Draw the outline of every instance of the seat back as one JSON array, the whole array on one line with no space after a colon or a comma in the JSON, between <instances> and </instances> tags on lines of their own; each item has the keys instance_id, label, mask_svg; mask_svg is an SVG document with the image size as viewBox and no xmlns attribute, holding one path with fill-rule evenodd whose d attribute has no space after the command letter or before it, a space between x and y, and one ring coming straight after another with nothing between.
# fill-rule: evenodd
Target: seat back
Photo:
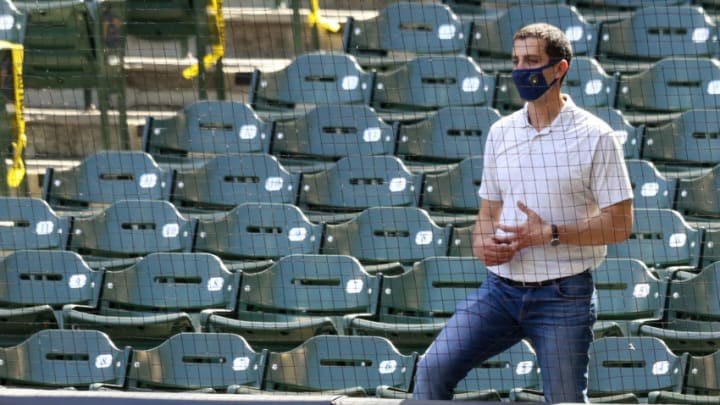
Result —
<instances>
[{"instance_id":1,"label":"seat back","mask_svg":"<svg viewBox=\"0 0 720 405\"><path fill-rule=\"evenodd\" d=\"M368 104L373 84L373 74L365 71L359 66L353 56L341 53L333 53L315 52L297 56L289 65L280 71L272 72L265 72L255 71L251 80L249 99L250 104L256 109L266 110L291 109L299 105L344 104Z\"/></svg>"},{"instance_id":2,"label":"seat back","mask_svg":"<svg viewBox=\"0 0 720 405\"><path fill-rule=\"evenodd\" d=\"M411 173L399 158L392 156L359 156L355 155L342 158L331 167L321 172L304 174L302 178L299 197L299 206L322 210L355 210L359 211L374 206L416 206L419 200L422 178L419 174Z\"/></svg>"},{"instance_id":3,"label":"seat back","mask_svg":"<svg viewBox=\"0 0 720 405\"><path fill-rule=\"evenodd\" d=\"M720 118L715 110L698 108L683 112L676 118L664 125L646 128L642 150L643 159L659 162L671 163L687 166L705 166L714 165L720 161L720 140L717 129L720 124Z\"/></svg>"},{"instance_id":4,"label":"seat back","mask_svg":"<svg viewBox=\"0 0 720 405\"><path fill-rule=\"evenodd\" d=\"M326 225L326 232L322 252L326 254L338 254L355 256L362 262L390 262L395 261L410 263L429 256L442 256L446 254L451 227L440 227L431 220L426 211L416 207L370 207L359 214L355 218L343 223Z\"/></svg>"},{"instance_id":5,"label":"seat back","mask_svg":"<svg viewBox=\"0 0 720 405\"><path fill-rule=\"evenodd\" d=\"M393 155L397 136L395 127L383 121L374 110L364 105L322 105L314 108L304 115L296 119L276 122L272 148L272 154L282 157L291 157L312 159L336 160L344 156L355 155L367 156L376 155Z\"/></svg>"},{"instance_id":6,"label":"seat back","mask_svg":"<svg viewBox=\"0 0 720 405\"><path fill-rule=\"evenodd\" d=\"M134 349L132 353L133 364L128 373L128 386L144 389L178 390L213 389L224 392L231 385L243 385L260 389L267 359L267 351L256 351L239 335L227 333L179 333L162 342L159 346L144 350Z\"/></svg>"},{"instance_id":7,"label":"seat back","mask_svg":"<svg viewBox=\"0 0 720 405\"><path fill-rule=\"evenodd\" d=\"M720 189L720 165L716 165L709 171L707 171L698 177L688 178L681 178L678 183L678 189L676 201L676 209L686 215L701 216L714 218L720 214L720 199L716 191Z\"/></svg>"},{"instance_id":8,"label":"seat back","mask_svg":"<svg viewBox=\"0 0 720 405\"><path fill-rule=\"evenodd\" d=\"M695 276L684 280L672 280L670 283L668 298L668 306L667 311L669 315L670 319L685 318L700 321L720 321L720 302L715 298L720 290L720 262L716 262L702 268Z\"/></svg>"},{"instance_id":9,"label":"seat back","mask_svg":"<svg viewBox=\"0 0 720 405\"><path fill-rule=\"evenodd\" d=\"M464 379L460 381L455 389L456 393L490 390L495 390L503 396L507 396L513 389L532 389L539 390L541 386L539 373L540 369L535 352L527 341L523 340L501 353L485 361L479 366L472 369Z\"/></svg>"},{"instance_id":10,"label":"seat back","mask_svg":"<svg viewBox=\"0 0 720 405\"><path fill-rule=\"evenodd\" d=\"M402 1L391 4L380 10L376 17L365 20L350 19L344 28L343 39L343 47L345 52L358 56L385 56L393 52L407 52L417 54L465 54L469 32L470 24L461 20L448 6L437 3L419 3Z\"/></svg>"},{"instance_id":11,"label":"seat back","mask_svg":"<svg viewBox=\"0 0 720 405\"><path fill-rule=\"evenodd\" d=\"M610 107L592 107L587 110L605 121L613 130L617 140L622 146L625 159L639 158L643 140L643 135L645 130L645 126L641 124L636 126L632 125L623 115L621 111Z\"/></svg>"},{"instance_id":12,"label":"seat back","mask_svg":"<svg viewBox=\"0 0 720 405\"><path fill-rule=\"evenodd\" d=\"M272 124L259 118L248 104L228 101L211 101L205 100L188 104L174 116L169 118L148 117L143 129L142 150L149 153L159 161L175 160L227 153L268 153L272 134Z\"/></svg>"},{"instance_id":13,"label":"seat back","mask_svg":"<svg viewBox=\"0 0 720 405\"><path fill-rule=\"evenodd\" d=\"M597 316L599 320L636 320L648 318L658 319L662 316L666 301L667 288L668 284L666 280L660 280L651 273L646 265L639 260L627 258L610 259L605 261L592 271L595 287L597 291Z\"/></svg>"},{"instance_id":14,"label":"seat back","mask_svg":"<svg viewBox=\"0 0 720 405\"><path fill-rule=\"evenodd\" d=\"M687 392L698 395L708 395L717 396L720 391L720 377L715 371L720 369L720 351L716 351L710 354L702 356L690 356L688 362L688 371L684 387Z\"/></svg>"},{"instance_id":15,"label":"seat back","mask_svg":"<svg viewBox=\"0 0 720 405\"><path fill-rule=\"evenodd\" d=\"M90 330L66 330L48 329L36 333L19 345L0 349L0 360L5 366L0 368L0 381L3 385L28 386L38 388L74 387L87 389L93 384L106 384L123 385L129 360L129 349L122 350L117 348L107 335L98 331Z\"/></svg>"},{"instance_id":16,"label":"seat back","mask_svg":"<svg viewBox=\"0 0 720 405\"><path fill-rule=\"evenodd\" d=\"M625 393L633 393L640 397L646 396L651 391L658 390L677 391L681 389L687 361L687 355L677 355L671 352L662 340L651 337L604 337L592 342L589 350L590 360L588 371L588 394L589 398Z\"/></svg>"},{"instance_id":17,"label":"seat back","mask_svg":"<svg viewBox=\"0 0 720 405\"><path fill-rule=\"evenodd\" d=\"M300 176L289 172L280 164L276 157L266 154L245 154L220 155L207 162L201 167L188 171L177 171L171 200L179 209L197 209L216 210L231 209L240 204L247 202L295 203L299 187Z\"/></svg>"},{"instance_id":18,"label":"seat back","mask_svg":"<svg viewBox=\"0 0 720 405\"><path fill-rule=\"evenodd\" d=\"M650 266L662 268L677 265L683 265L697 268L700 264L703 235L703 231L690 226L677 211L666 209L639 209L634 210L633 228L629 239L621 243L608 245L608 258L635 258Z\"/></svg>"},{"instance_id":19,"label":"seat back","mask_svg":"<svg viewBox=\"0 0 720 405\"><path fill-rule=\"evenodd\" d=\"M411 386L417 354L403 355L386 339L373 336L343 336L321 335L309 339L295 349L285 352L270 352L268 359L268 369L265 381L265 389L271 391L317 391L359 387L364 389L371 395L379 385L394 387L407 392Z\"/></svg>"},{"instance_id":20,"label":"seat back","mask_svg":"<svg viewBox=\"0 0 720 405\"><path fill-rule=\"evenodd\" d=\"M469 212L476 212L480 204L479 190L482 177L483 165L483 155L476 155L464 159L446 171L426 174L423 183L423 191L422 206L430 210Z\"/></svg>"},{"instance_id":21,"label":"seat back","mask_svg":"<svg viewBox=\"0 0 720 405\"><path fill-rule=\"evenodd\" d=\"M167 199L172 183L172 172L160 168L149 154L137 151L101 151L93 154L84 159L79 166L63 171L48 168L45 174L43 190L43 198L54 207L82 208L92 205L109 205L120 199L137 199L158 200Z\"/></svg>"},{"instance_id":22,"label":"seat back","mask_svg":"<svg viewBox=\"0 0 720 405\"><path fill-rule=\"evenodd\" d=\"M657 208L670 209L674 208L676 194L678 187L678 178L668 178L659 172L656 167L652 162L641 159L626 159L626 165L634 193L633 206L640 208Z\"/></svg>"},{"instance_id":23,"label":"seat back","mask_svg":"<svg viewBox=\"0 0 720 405\"><path fill-rule=\"evenodd\" d=\"M197 221L183 217L169 201L147 200L120 200L93 216L74 219L72 235L69 245L70 249L84 255L111 257L139 257L155 252L170 252L191 251Z\"/></svg>"},{"instance_id":24,"label":"seat back","mask_svg":"<svg viewBox=\"0 0 720 405\"><path fill-rule=\"evenodd\" d=\"M236 207L220 218L213 220L201 220L198 226L198 236L194 250L217 254L223 258L260 259L277 258L296 253L310 254L319 252L323 229L323 225L311 223L298 207L290 204L268 203L244 203Z\"/></svg>"},{"instance_id":25,"label":"seat back","mask_svg":"<svg viewBox=\"0 0 720 405\"><path fill-rule=\"evenodd\" d=\"M396 154L407 160L430 161L460 161L466 157L483 154L485 142L491 125L502 117L498 111L489 107L459 107L452 106L442 108L427 118L419 122L400 126Z\"/></svg>"},{"instance_id":26,"label":"seat back","mask_svg":"<svg viewBox=\"0 0 720 405\"><path fill-rule=\"evenodd\" d=\"M37 198L23 197L0 197L0 238L0 251L9 251L28 249L46 249L61 250L66 248L67 238L70 231L70 223L67 218L58 216L45 201Z\"/></svg>"},{"instance_id":27,"label":"seat back","mask_svg":"<svg viewBox=\"0 0 720 405\"><path fill-rule=\"evenodd\" d=\"M371 105L379 111L435 110L451 106L492 106L496 79L494 75L484 73L474 61L466 56L419 56L401 66L389 71L377 73Z\"/></svg>"}]
</instances>

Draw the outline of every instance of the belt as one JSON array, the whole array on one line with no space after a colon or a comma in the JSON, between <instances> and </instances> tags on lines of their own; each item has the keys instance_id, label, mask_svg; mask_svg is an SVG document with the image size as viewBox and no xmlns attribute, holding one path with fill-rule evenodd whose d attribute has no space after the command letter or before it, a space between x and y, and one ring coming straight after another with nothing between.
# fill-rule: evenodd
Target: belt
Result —
<instances>
[{"instance_id":1,"label":"belt","mask_svg":"<svg viewBox=\"0 0 720 405\"><path fill-rule=\"evenodd\" d=\"M527 288L535 288L553 285L554 284L568 277L572 277L583 274L591 270L587 269L580 273L574 275L553 279L532 282L528 281L524 281L514 280L497 275L496 276L499 280L506 284L514 287Z\"/></svg>"}]
</instances>

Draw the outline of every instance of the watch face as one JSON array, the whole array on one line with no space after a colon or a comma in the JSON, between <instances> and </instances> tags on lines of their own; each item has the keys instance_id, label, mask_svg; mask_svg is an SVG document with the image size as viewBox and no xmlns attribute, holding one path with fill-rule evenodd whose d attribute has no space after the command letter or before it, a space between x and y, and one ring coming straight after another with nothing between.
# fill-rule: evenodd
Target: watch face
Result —
<instances>
[{"instance_id":1,"label":"watch face","mask_svg":"<svg viewBox=\"0 0 720 405\"><path fill-rule=\"evenodd\" d=\"M558 239L552 239L550 243L552 247L553 246L558 246L560 244L560 240Z\"/></svg>"}]
</instances>

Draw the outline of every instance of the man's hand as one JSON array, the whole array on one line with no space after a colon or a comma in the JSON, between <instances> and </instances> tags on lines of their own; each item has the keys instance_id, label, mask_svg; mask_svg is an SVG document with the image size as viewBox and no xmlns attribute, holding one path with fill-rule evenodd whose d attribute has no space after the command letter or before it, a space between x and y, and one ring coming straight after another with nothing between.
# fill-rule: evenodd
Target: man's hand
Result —
<instances>
[{"instance_id":1,"label":"man's hand","mask_svg":"<svg viewBox=\"0 0 720 405\"><path fill-rule=\"evenodd\" d=\"M500 236L496 237L499 243L504 243L513 246L518 250L531 246L547 244L550 241L552 232L550 224L546 222L535 212L529 208L522 202L518 201L517 206L520 211L526 214L527 218L524 223L514 226L510 226L498 224L497 228L505 232L508 236Z\"/></svg>"},{"instance_id":2,"label":"man's hand","mask_svg":"<svg viewBox=\"0 0 720 405\"><path fill-rule=\"evenodd\" d=\"M495 236L488 236L484 235L475 237L473 241L473 250L478 258L487 266L493 266L503 264L509 262L513 257L517 251L517 244L504 242Z\"/></svg>"}]
</instances>

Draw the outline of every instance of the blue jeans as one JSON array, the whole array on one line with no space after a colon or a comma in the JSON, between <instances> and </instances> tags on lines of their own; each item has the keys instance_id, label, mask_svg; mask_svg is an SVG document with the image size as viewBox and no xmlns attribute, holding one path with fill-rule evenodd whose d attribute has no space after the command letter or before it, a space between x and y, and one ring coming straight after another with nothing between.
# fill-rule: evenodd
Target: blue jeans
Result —
<instances>
[{"instance_id":1,"label":"blue jeans","mask_svg":"<svg viewBox=\"0 0 720 405\"><path fill-rule=\"evenodd\" d=\"M414 399L452 400L455 386L464 378L469 371L491 357L502 352L523 339L528 339L536 351L541 372L545 400L549 402L585 402L585 392L587 385L588 348L593 338L592 327L595 321L594 288L592 277L589 272L559 279L548 285L537 287L512 286L492 273L488 273L488 280L458 305L454 314L418 363L415 380Z\"/></svg>"}]
</instances>

